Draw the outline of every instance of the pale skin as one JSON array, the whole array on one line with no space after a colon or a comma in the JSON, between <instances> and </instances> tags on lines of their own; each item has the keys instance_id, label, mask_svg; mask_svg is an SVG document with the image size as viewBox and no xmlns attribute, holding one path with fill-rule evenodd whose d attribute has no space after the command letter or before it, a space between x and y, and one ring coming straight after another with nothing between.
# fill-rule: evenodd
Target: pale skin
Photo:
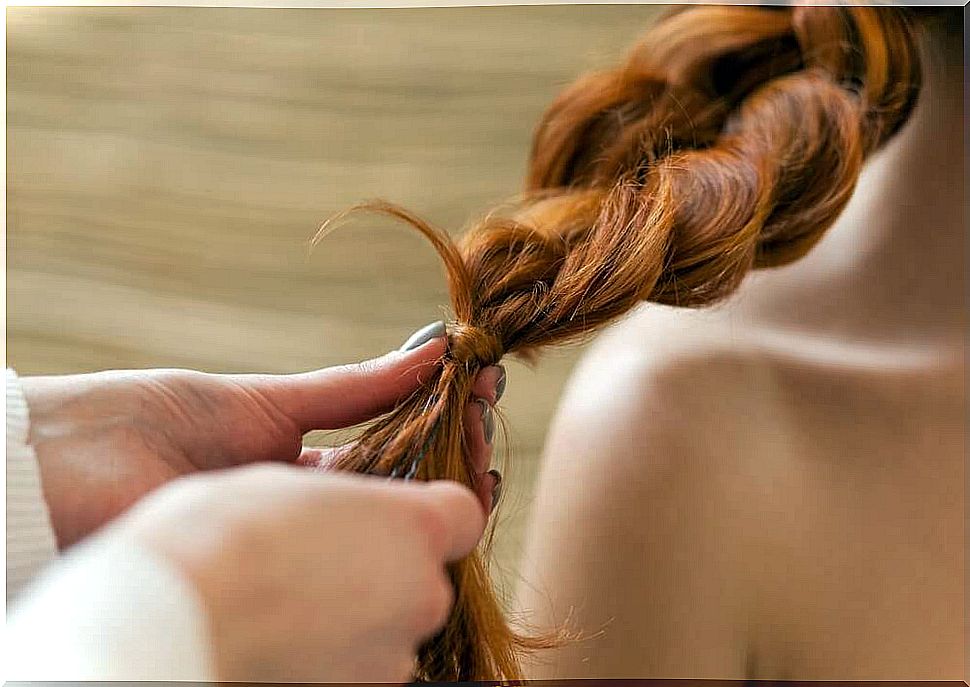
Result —
<instances>
[{"instance_id":1,"label":"pale skin","mask_svg":"<svg viewBox=\"0 0 970 687\"><path fill-rule=\"evenodd\" d=\"M441 336L407 352L394 352L372 361L293 375L216 375L184 370L115 371L88 375L21 378L30 413L30 442L38 455L43 491L60 548L86 541L86 555L97 555L98 545L137 540L190 580L205 610L217 680L402 682L411 676L417 647L446 622L453 598L444 567L474 549L483 533L497 483L488 469L492 447L485 439L482 403L473 401L465 410L469 460L478 476L474 492L456 483L419 484L328 472L328 462L339 449L304 448L301 437L310 430L346 427L376 417L416 390L445 354L447 342ZM487 405L495 405L501 368L489 366L480 372L471 391Z\"/></svg>"},{"instance_id":2,"label":"pale skin","mask_svg":"<svg viewBox=\"0 0 970 687\"><path fill-rule=\"evenodd\" d=\"M589 637L538 657L526 671L531 678L690 678L799 680L964 678L964 397L963 326L964 263L962 58L959 33L937 39L920 107L903 133L870 163L850 207L811 254L793 266L752 276L731 301L706 313L647 306L602 337L577 371L550 432L526 553L517 608L541 627L567 622Z\"/></svg>"},{"instance_id":3,"label":"pale skin","mask_svg":"<svg viewBox=\"0 0 970 687\"><path fill-rule=\"evenodd\" d=\"M191 583L205 605L211 652L217 680L243 682L407 682L413 672L416 651L447 621L454 595L444 564L462 558L476 547L485 527L485 512L471 491L453 482L394 484L377 477L342 474L319 474L279 465L262 464L234 469L219 477L206 472L181 479L147 497L105 531L104 536L138 541L173 564Z\"/></svg>"}]
</instances>

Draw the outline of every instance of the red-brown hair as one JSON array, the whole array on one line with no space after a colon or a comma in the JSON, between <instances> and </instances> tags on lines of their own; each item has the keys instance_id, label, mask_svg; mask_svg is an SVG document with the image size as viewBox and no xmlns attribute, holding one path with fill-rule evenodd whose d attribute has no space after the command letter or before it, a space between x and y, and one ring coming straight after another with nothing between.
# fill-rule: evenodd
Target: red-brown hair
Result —
<instances>
[{"instance_id":1,"label":"red-brown hair","mask_svg":"<svg viewBox=\"0 0 970 687\"><path fill-rule=\"evenodd\" d=\"M615 320L644 300L684 306L705 306L733 292L750 269L787 264L806 253L838 216L851 196L864 159L904 125L917 98L921 79L916 27L910 11L890 8L693 6L677 9L649 30L620 67L581 77L552 103L535 132L525 198L504 216L493 215L472 227L458 243L400 207L376 202L362 207L396 216L429 238L445 264L454 314L448 352L439 372L421 389L364 432L354 449L340 459L339 468L377 474L400 474L415 466L419 479L453 479L472 487L476 477L466 464L462 413L477 371L509 354L529 355L543 347L573 341ZM414 678L429 681L519 679L518 654L550 643L512 630L491 588L483 551L451 566L457 601L446 627L420 650Z\"/></svg>"}]
</instances>

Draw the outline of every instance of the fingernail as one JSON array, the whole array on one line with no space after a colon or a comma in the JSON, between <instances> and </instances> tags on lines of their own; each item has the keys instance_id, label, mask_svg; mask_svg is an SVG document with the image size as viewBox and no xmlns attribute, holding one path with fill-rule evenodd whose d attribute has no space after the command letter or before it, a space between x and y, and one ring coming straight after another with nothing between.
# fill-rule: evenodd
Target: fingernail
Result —
<instances>
[{"instance_id":1,"label":"fingernail","mask_svg":"<svg viewBox=\"0 0 970 687\"><path fill-rule=\"evenodd\" d=\"M507 376L506 370L503 365L496 365L500 370L500 374L496 384L496 402L500 401L506 389Z\"/></svg>"},{"instance_id":2,"label":"fingernail","mask_svg":"<svg viewBox=\"0 0 970 687\"><path fill-rule=\"evenodd\" d=\"M484 432L484 436L486 444L491 444L494 434L494 429L495 429L493 412L491 406L483 399L476 399L482 410L482 420Z\"/></svg>"},{"instance_id":3,"label":"fingernail","mask_svg":"<svg viewBox=\"0 0 970 687\"><path fill-rule=\"evenodd\" d=\"M493 513L501 497L502 487L502 474L496 469L490 469L487 474L492 475L495 480L495 485L492 491L492 502L491 509Z\"/></svg>"},{"instance_id":4,"label":"fingernail","mask_svg":"<svg viewBox=\"0 0 970 687\"><path fill-rule=\"evenodd\" d=\"M414 332L401 347L398 351L409 351L417 348L431 340L442 337L447 335L446 327L444 322L439 320L428 325Z\"/></svg>"}]
</instances>

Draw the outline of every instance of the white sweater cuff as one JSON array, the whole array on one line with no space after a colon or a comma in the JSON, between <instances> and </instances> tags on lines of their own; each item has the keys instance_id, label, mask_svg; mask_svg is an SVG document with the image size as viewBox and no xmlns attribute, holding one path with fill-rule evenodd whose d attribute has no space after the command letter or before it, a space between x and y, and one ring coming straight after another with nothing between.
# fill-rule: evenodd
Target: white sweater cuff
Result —
<instances>
[{"instance_id":1,"label":"white sweater cuff","mask_svg":"<svg viewBox=\"0 0 970 687\"><path fill-rule=\"evenodd\" d=\"M214 672L211 663L206 615L194 589L166 563L141 546L117 537L97 537L72 549L23 594L22 603L12 611L7 624L7 679L20 681L212 681Z\"/></svg>"},{"instance_id":2,"label":"white sweater cuff","mask_svg":"<svg viewBox=\"0 0 970 687\"><path fill-rule=\"evenodd\" d=\"M57 557L57 546L41 484L40 473L35 452L27 442L29 423L28 408L18 378L12 370L6 369L6 376L6 532L6 570L7 576L6 597L9 602L47 564Z\"/></svg>"},{"instance_id":3,"label":"white sweater cuff","mask_svg":"<svg viewBox=\"0 0 970 687\"><path fill-rule=\"evenodd\" d=\"M124 541L99 536L74 548L58 561L56 541L43 492L36 454L28 442L29 419L28 408L16 373L6 370L7 587L6 662L5 680L140 680L189 680L201 682L212 681L207 614L193 587L166 563L143 548Z\"/></svg>"}]
</instances>

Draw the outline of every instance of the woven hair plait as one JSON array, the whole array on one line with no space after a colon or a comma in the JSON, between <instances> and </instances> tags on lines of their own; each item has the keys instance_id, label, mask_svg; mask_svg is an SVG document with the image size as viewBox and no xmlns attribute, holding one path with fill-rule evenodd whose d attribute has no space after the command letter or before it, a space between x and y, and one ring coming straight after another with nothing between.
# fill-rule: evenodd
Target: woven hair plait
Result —
<instances>
[{"instance_id":1,"label":"woven hair plait","mask_svg":"<svg viewBox=\"0 0 970 687\"><path fill-rule=\"evenodd\" d=\"M339 468L387 475L408 467L417 451L422 451L418 479L453 479L472 487L476 478L467 465L462 413L477 371L508 354L528 356L545 347L580 340L646 300L688 307L706 306L732 293L751 269L785 264L805 254L832 224L850 199L865 158L905 125L920 91L918 26L909 10L855 6L778 8L730 6L692 6L675 10L651 28L617 68L582 76L555 99L539 123L535 134L524 200L503 215L495 214L472 226L458 242L403 209L383 202L360 207L396 216L429 238L445 265L454 316L449 351L439 371L425 386L366 430L354 448L340 459ZM485 548L450 567L457 598L447 626L420 649L414 679L428 681L519 680L519 656L563 641L559 633L533 634L511 627L488 579Z\"/></svg>"}]
</instances>

